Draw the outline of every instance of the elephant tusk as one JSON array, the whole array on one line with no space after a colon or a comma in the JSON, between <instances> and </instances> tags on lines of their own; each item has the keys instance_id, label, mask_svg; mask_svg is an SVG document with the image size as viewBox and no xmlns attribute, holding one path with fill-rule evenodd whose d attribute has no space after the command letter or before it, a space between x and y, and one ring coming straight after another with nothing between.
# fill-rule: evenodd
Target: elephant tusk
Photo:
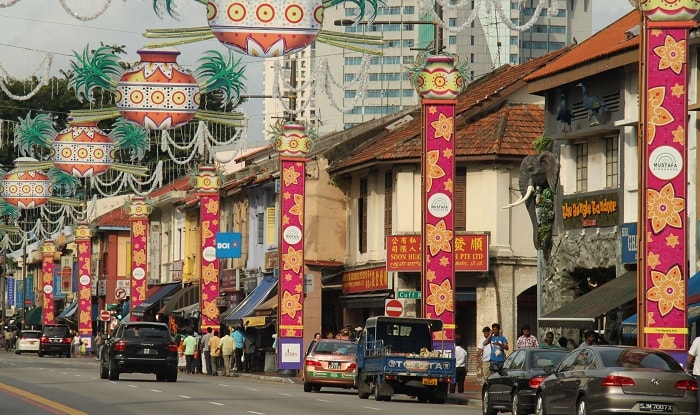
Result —
<instances>
[{"instance_id":1,"label":"elephant tusk","mask_svg":"<svg viewBox=\"0 0 700 415\"><path fill-rule=\"evenodd\" d=\"M527 191L525 195L524 195L518 200L508 205L503 207L503 209L508 209L521 204L527 201L532 194L534 189L534 185L530 185L527 187Z\"/></svg>"}]
</instances>

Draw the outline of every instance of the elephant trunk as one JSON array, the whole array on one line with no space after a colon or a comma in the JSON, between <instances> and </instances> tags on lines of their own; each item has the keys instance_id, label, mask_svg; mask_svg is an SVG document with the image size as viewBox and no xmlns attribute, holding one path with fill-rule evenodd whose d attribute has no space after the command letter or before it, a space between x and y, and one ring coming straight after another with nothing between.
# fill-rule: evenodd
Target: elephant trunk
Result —
<instances>
[{"instance_id":1,"label":"elephant trunk","mask_svg":"<svg viewBox=\"0 0 700 415\"><path fill-rule=\"evenodd\" d=\"M503 207L505 209L511 208L515 206L519 205L525 202L529 199L532 194L534 190L534 186L531 184L532 185L528 185L527 190L525 195L524 195L518 200L508 205Z\"/></svg>"}]
</instances>

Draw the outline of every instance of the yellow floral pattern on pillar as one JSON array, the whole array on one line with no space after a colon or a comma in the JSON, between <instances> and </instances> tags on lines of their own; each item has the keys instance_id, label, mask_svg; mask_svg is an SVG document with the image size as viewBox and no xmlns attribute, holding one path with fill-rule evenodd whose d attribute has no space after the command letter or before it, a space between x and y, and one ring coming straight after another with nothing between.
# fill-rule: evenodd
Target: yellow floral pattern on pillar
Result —
<instances>
[{"instance_id":1,"label":"yellow floral pattern on pillar","mask_svg":"<svg viewBox=\"0 0 700 415\"><path fill-rule=\"evenodd\" d=\"M300 302L300 298L301 294L293 294L289 291L285 291L281 300L281 304L280 305L282 314L285 314L292 318L295 318L297 312L302 310L302 305Z\"/></svg>"},{"instance_id":2,"label":"yellow floral pattern on pillar","mask_svg":"<svg viewBox=\"0 0 700 415\"><path fill-rule=\"evenodd\" d=\"M431 126L435 129L435 138L444 138L446 142L451 140L454 129L454 121L453 117L447 117L441 113L438 120L431 122Z\"/></svg>"},{"instance_id":3,"label":"yellow floral pattern on pillar","mask_svg":"<svg viewBox=\"0 0 700 415\"><path fill-rule=\"evenodd\" d=\"M440 251L448 252L452 251L450 242L453 240L453 230L447 230L444 220L440 220L436 225L426 224L427 234L427 240L426 242L429 248L431 256L435 256Z\"/></svg>"},{"instance_id":4,"label":"yellow floral pattern on pillar","mask_svg":"<svg viewBox=\"0 0 700 415\"><path fill-rule=\"evenodd\" d=\"M301 173L297 171L295 167L293 166L288 167L290 168L284 168L283 175L284 184L288 186L294 184L298 184L298 180L301 175Z\"/></svg>"},{"instance_id":5,"label":"yellow floral pattern on pillar","mask_svg":"<svg viewBox=\"0 0 700 415\"><path fill-rule=\"evenodd\" d=\"M303 219L304 215L304 196L300 194L294 194L294 205L289 209L289 213L297 216L300 224L304 223Z\"/></svg>"},{"instance_id":6,"label":"yellow floral pattern on pillar","mask_svg":"<svg viewBox=\"0 0 700 415\"><path fill-rule=\"evenodd\" d=\"M216 299L212 301L205 302L203 306L201 311L203 315L207 316L208 318L212 320L216 320L217 319L219 314L219 310L216 304Z\"/></svg>"},{"instance_id":7,"label":"yellow floral pattern on pillar","mask_svg":"<svg viewBox=\"0 0 700 415\"><path fill-rule=\"evenodd\" d=\"M205 284L210 284L219 281L217 271L214 263L212 262L207 265L202 267L202 279Z\"/></svg>"},{"instance_id":8,"label":"yellow floral pattern on pillar","mask_svg":"<svg viewBox=\"0 0 700 415\"><path fill-rule=\"evenodd\" d=\"M427 163L426 173L427 171L426 184L426 191L430 191L432 187L433 180L445 176L445 171L438 164L440 151L438 150L426 152L425 162Z\"/></svg>"},{"instance_id":9,"label":"yellow floral pattern on pillar","mask_svg":"<svg viewBox=\"0 0 700 415\"><path fill-rule=\"evenodd\" d=\"M286 253L282 254L283 270L291 270L295 272L295 273L299 273L302 265L303 251L301 250L295 250L291 245Z\"/></svg>"},{"instance_id":10,"label":"yellow floral pattern on pillar","mask_svg":"<svg viewBox=\"0 0 700 415\"><path fill-rule=\"evenodd\" d=\"M146 264L146 256L145 249L140 249L134 252L133 251L133 255L134 263L137 265L142 265Z\"/></svg>"},{"instance_id":11,"label":"yellow floral pattern on pillar","mask_svg":"<svg viewBox=\"0 0 700 415\"><path fill-rule=\"evenodd\" d=\"M675 121L673 115L664 107L662 105L665 99L666 91L665 87L653 87L648 90L647 95L647 110L648 114L647 131L647 143L652 144L656 135L656 128L660 126L665 126Z\"/></svg>"},{"instance_id":12,"label":"yellow floral pattern on pillar","mask_svg":"<svg viewBox=\"0 0 700 415\"><path fill-rule=\"evenodd\" d=\"M686 41L682 40L678 42L671 36L667 35L664 41L664 45L653 48L655 54L660 57L658 68L660 70L671 69L675 74L680 74L683 67L686 61Z\"/></svg>"},{"instance_id":13,"label":"yellow floral pattern on pillar","mask_svg":"<svg viewBox=\"0 0 700 415\"><path fill-rule=\"evenodd\" d=\"M685 283L682 277L680 269L678 265L674 265L667 273L656 271L651 271L651 278L653 285L646 293L646 298L650 301L658 302L658 306L661 316L665 316L674 308L683 310L685 306Z\"/></svg>"},{"instance_id":14,"label":"yellow floral pattern on pillar","mask_svg":"<svg viewBox=\"0 0 700 415\"><path fill-rule=\"evenodd\" d=\"M137 220L132 223L131 229L133 233L134 237L144 237L146 234L147 227L145 222L141 220Z\"/></svg>"},{"instance_id":15,"label":"yellow floral pattern on pillar","mask_svg":"<svg viewBox=\"0 0 700 415\"><path fill-rule=\"evenodd\" d=\"M653 232L657 234L667 226L677 228L681 228L682 222L680 213L684 211L685 207L685 199L675 197L675 192L671 183L666 183L659 192L653 189L647 189L647 215L651 222Z\"/></svg>"},{"instance_id":16,"label":"yellow floral pattern on pillar","mask_svg":"<svg viewBox=\"0 0 700 415\"><path fill-rule=\"evenodd\" d=\"M427 304L434 306L436 316L440 316L446 311L453 311L453 291L451 283L449 279L446 279L440 284L429 283L429 287L430 292L426 300Z\"/></svg>"}]
</instances>

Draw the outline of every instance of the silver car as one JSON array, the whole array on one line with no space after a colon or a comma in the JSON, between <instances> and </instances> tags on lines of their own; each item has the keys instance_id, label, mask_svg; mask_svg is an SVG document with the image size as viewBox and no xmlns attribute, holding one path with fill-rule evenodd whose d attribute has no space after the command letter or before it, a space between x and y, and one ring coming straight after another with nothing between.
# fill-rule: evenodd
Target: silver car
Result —
<instances>
[{"instance_id":1,"label":"silver car","mask_svg":"<svg viewBox=\"0 0 700 415\"><path fill-rule=\"evenodd\" d=\"M15 354L20 354L26 352L34 353L38 353L40 344L41 331L35 330L23 330L18 337L15 350Z\"/></svg>"},{"instance_id":2,"label":"silver car","mask_svg":"<svg viewBox=\"0 0 700 415\"><path fill-rule=\"evenodd\" d=\"M696 415L698 411L698 385L694 378L685 372L678 362L665 352L658 350L628 346L604 346L584 346L574 350L562 360L553 373L540 384L536 396L536 415L576 415L621 413L634 414L666 413Z\"/></svg>"}]
</instances>

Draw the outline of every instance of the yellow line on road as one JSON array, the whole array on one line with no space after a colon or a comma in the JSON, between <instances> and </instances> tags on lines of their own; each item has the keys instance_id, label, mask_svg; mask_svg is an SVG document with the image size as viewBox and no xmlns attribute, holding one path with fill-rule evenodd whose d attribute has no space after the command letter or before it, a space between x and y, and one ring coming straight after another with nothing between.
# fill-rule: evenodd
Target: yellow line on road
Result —
<instances>
[{"instance_id":1,"label":"yellow line on road","mask_svg":"<svg viewBox=\"0 0 700 415\"><path fill-rule=\"evenodd\" d=\"M41 396L4 384L0 383L0 390L4 390L12 394L22 397L50 408L59 411L64 414L71 415L89 415L86 413L69 407L54 401L52 401Z\"/></svg>"}]
</instances>

